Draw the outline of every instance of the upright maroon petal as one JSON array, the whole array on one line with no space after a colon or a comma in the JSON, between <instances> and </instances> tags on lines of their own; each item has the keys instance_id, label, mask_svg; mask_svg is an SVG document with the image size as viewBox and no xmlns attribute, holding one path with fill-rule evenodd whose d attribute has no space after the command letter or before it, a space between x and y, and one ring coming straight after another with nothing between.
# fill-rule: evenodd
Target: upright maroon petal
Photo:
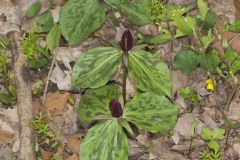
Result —
<instances>
[{"instance_id":1,"label":"upright maroon petal","mask_svg":"<svg viewBox=\"0 0 240 160\"><path fill-rule=\"evenodd\" d=\"M120 44L121 49L125 52L127 52L132 49L133 45L133 38L131 32L129 30L125 30L125 31L122 36Z\"/></svg>"},{"instance_id":2,"label":"upright maroon petal","mask_svg":"<svg viewBox=\"0 0 240 160\"><path fill-rule=\"evenodd\" d=\"M109 104L109 108L111 112L112 116L117 118L121 117L123 113L122 108L120 102L116 99L112 100L111 100Z\"/></svg>"}]
</instances>

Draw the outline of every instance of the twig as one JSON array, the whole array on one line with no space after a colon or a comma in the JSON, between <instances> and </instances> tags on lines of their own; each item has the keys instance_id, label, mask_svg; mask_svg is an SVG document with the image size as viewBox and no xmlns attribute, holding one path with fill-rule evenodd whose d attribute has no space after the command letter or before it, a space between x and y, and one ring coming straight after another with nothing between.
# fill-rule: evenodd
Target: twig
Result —
<instances>
[{"instance_id":1,"label":"twig","mask_svg":"<svg viewBox=\"0 0 240 160\"><path fill-rule=\"evenodd\" d=\"M124 61L124 54L122 57L122 62L123 76L123 83L122 90L123 94L122 92L123 96L124 104L126 104L126 85L127 73L127 69L126 65Z\"/></svg>"},{"instance_id":2,"label":"twig","mask_svg":"<svg viewBox=\"0 0 240 160\"><path fill-rule=\"evenodd\" d=\"M53 69L56 59L58 52L58 50L59 46L56 50L56 54L55 52L51 65L50 70L49 70L47 79L44 91L42 102L43 105L45 105L45 101L46 97L49 84L50 77L52 73Z\"/></svg>"}]
</instances>

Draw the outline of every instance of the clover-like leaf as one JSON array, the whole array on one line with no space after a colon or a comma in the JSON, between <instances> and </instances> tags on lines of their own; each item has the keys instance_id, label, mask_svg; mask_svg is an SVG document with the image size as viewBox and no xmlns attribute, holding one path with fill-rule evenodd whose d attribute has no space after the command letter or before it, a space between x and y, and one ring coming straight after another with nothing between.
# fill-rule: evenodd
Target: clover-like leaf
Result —
<instances>
[{"instance_id":1,"label":"clover-like leaf","mask_svg":"<svg viewBox=\"0 0 240 160\"><path fill-rule=\"evenodd\" d=\"M213 138L214 139L220 140L224 139L225 130L220 128L215 128L213 131L213 136L212 134Z\"/></svg>"},{"instance_id":2,"label":"clover-like leaf","mask_svg":"<svg viewBox=\"0 0 240 160\"><path fill-rule=\"evenodd\" d=\"M212 135L210 134L212 134L210 129L208 128L202 128L201 131L201 136L203 140L208 141L212 139Z\"/></svg>"},{"instance_id":3,"label":"clover-like leaf","mask_svg":"<svg viewBox=\"0 0 240 160\"><path fill-rule=\"evenodd\" d=\"M109 108L109 104L112 99L114 99L118 98L120 93L119 92L117 87L113 85L110 85L102 87L95 89L89 89L86 91L84 95L82 95L78 110L77 111L79 119L84 122L88 122L92 121L95 117L102 115L111 115L110 109Z\"/></svg>"},{"instance_id":4,"label":"clover-like leaf","mask_svg":"<svg viewBox=\"0 0 240 160\"><path fill-rule=\"evenodd\" d=\"M123 15L125 15L130 22L136 25L140 25L139 26L146 24L150 22L150 14L151 12L148 6L148 0L135 0L131 1L127 0L106 0L104 1L120 11Z\"/></svg>"},{"instance_id":5,"label":"clover-like leaf","mask_svg":"<svg viewBox=\"0 0 240 160\"><path fill-rule=\"evenodd\" d=\"M118 120L114 119L112 120L107 120L100 123L91 128L90 128L80 146L80 155L79 159L82 160L95 160L99 159L104 160L127 160L128 158L128 143L127 138L121 126L117 121Z\"/></svg>"},{"instance_id":6,"label":"clover-like leaf","mask_svg":"<svg viewBox=\"0 0 240 160\"><path fill-rule=\"evenodd\" d=\"M195 67L199 64L199 58L198 54L193 51L189 50L183 50L179 52L178 52L176 56L174 57L174 61L172 63L174 71L175 70L181 70L182 73L188 75L186 74L190 74Z\"/></svg>"},{"instance_id":7,"label":"clover-like leaf","mask_svg":"<svg viewBox=\"0 0 240 160\"><path fill-rule=\"evenodd\" d=\"M159 58L152 54L148 52L140 50L136 50L138 51L130 51L129 53L128 66L128 70L130 78L136 83L137 87L143 91L148 91L153 92L160 95L166 95L170 96L171 94L172 83L170 73L168 68L166 64L162 62Z\"/></svg>"},{"instance_id":8,"label":"clover-like leaf","mask_svg":"<svg viewBox=\"0 0 240 160\"><path fill-rule=\"evenodd\" d=\"M170 129L174 124L176 120L178 111L177 107L173 104L164 96L160 96L151 92L145 92L147 93L138 94L131 100L128 102L124 108L123 113L123 117L134 124L139 128L147 130L154 133L159 131L166 130Z\"/></svg>"},{"instance_id":9,"label":"clover-like leaf","mask_svg":"<svg viewBox=\"0 0 240 160\"><path fill-rule=\"evenodd\" d=\"M99 2L99 0L68 0L64 5L61 10L60 17L59 21L60 21L61 32L70 45L77 45L84 41L88 36L102 25L105 19L104 9L102 7Z\"/></svg>"},{"instance_id":10,"label":"clover-like leaf","mask_svg":"<svg viewBox=\"0 0 240 160\"><path fill-rule=\"evenodd\" d=\"M97 48L91 49L80 55L75 64L73 68L72 75L72 81L71 81L73 86L85 88L97 88L104 85L110 80L117 69L119 59L121 55L120 51L114 48L110 47L99 47Z\"/></svg>"}]
</instances>

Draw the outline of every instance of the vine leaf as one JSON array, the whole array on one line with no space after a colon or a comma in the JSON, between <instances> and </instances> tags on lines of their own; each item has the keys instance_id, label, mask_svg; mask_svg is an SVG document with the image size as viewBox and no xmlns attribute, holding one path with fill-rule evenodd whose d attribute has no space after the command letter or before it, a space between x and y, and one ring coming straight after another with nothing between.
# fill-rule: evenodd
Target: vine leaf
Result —
<instances>
[{"instance_id":1,"label":"vine leaf","mask_svg":"<svg viewBox=\"0 0 240 160\"><path fill-rule=\"evenodd\" d=\"M77 111L80 121L87 122L91 122L95 117L103 115L110 115L111 117L111 113L109 109L109 102L113 99L118 98L120 93L119 92L117 87L112 85L108 85L108 86L101 87L96 89L90 89L86 91L84 95L83 94Z\"/></svg>"},{"instance_id":2,"label":"vine leaf","mask_svg":"<svg viewBox=\"0 0 240 160\"><path fill-rule=\"evenodd\" d=\"M97 88L106 84L111 78L116 71L121 54L120 51L114 48L110 47L100 47L92 49L91 49L81 54L74 66L73 68L72 75L72 81L71 81L73 86L85 88Z\"/></svg>"},{"instance_id":3,"label":"vine leaf","mask_svg":"<svg viewBox=\"0 0 240 160\"><path fill-rule=\"evenodd\" d=\"M178 111L177 107L173 104L164 96L160 96L156 94L149 92L145 92L147 93L138 94L130 101L128 102L124 108L123 117L124 118L136 125L138 128L147 130L154 133L156 132L170 129L174 124L176 120L178 112Z\"/></svg>"},{"instance_id":4,"label":"vine leaf","mask_svg":"<svg viewBox=\"0 0 240 160\"><path fill-rule=\"evenodd\" d=\"M127 17L128 21L136 25L140 25L139 26L146 24L150 22L150 18L149 18L151 14L149 13L151 12L148 6L148 0L134 0L131 2L128 0L106 0L104 1L120 11L121 13Z\"/></svg>"},{"instance_id":5,"label":"vine leaf","mask_svg":"<svg viewBox=\"0 0 240 160\"><path fill-rule=\"evenodd\" d=\"M80 155L79 159L84 160L91 160L95 159L108 160L114 159L112 160L127 160L128 158L128 143L127 138L121 126L117 121L116 119L112 119L114 120L109 120L103 121L89 129L86 136L80 146Z\"/></svg>"},{"instance_id":6,"label":"vine leaf","mask_svg":"<svg viewBox=\"0 0 240 160\"><path fill-rule=\"evenodd\" d=\"M162 62L159 58L152 54L148 52L140 50L136 50L138 51L130 51L129 55L128 64L128 70L130 78L133 79L137 86L137 87L143 91L148 91L153 92L160 95L166 95L170 96L171 94L172 83L170 73L168 68L167 65Z\"/></svg>"},{"instance_id":7,"label":"vine leaf","mask_svg":"<svg viewBox=\"0 0 240 160\"><path fill-rule=\"evenodd\" d=\"M61 10L59 22L60 20L60 23L61 31L64 37L69 43L71 45L77 45L84 41L88 36L102 25L105 19L105 15L104 10L99 3L99 0L68 0L62 8Z\"/></svg>"}]
</instances>

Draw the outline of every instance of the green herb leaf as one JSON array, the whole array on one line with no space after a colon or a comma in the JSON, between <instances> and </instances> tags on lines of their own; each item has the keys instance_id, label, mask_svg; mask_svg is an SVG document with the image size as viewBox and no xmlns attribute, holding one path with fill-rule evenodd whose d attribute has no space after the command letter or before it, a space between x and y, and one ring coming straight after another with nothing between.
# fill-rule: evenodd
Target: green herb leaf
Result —
<instances>
[{"instance_id":1,"label":"green herb leaf","mask_svg":"<svg viewBox=\"0 0 240 160\"><path fill-rule=\"evenodd\" d=\"M236 32L240 32L240 20L235 20L234 23L231 24L228 29L231 31Z\"/></svg>"},{"instance_id":2,"label":"green herb leaf","mask_svg":"<svg viewBox=\"0 0 240 160\"><path fill-rule=\"evenodd\" d=\"M27 63L28 67L33 69L37 69L42 67L46 65L48 63L48 59L44 57L36 59L34 59L36 58L28 60Z\"/></svg>"},{"instance_id":3,"label":"green herb leaf","mask_svg":"<svg viewBox=\"0 0 240 160\"><path fill-rule=\"evenodd\" d=\"M183 74L187 75L191 73L193 69L197 68L196 67L199 63L199 59L198 54L191 50L183 50L179 52L178 52L176 56L175 55L174 60L172 64L173 65L173 69L176 70L180 70Z\"/></svg>"},{"instance_id":4,"label":"green herb leaf","mask_svg":"<svg viewBox=\"0 0 240 160\"><path fill-rule=\"evenodd\" d=\"M233 61L230 67L230 73L234 74L238 71L240 70L240 60L237 60Z\"/></svg>"},{"instance_id":5,"label":"green herb leaf","mask_svg":"<svg viewBox=\"0 0 240 160\"><path fill-rule=\"evenodd\" d=\"M212 53L206 54L206 60L204 59L203 55L201 55L199 56L200 66L203 72L207 72L207 66L206 61L207 59L208 66L209 64L209 69L211 72L215 72L218 66L221 61L219 57L218 58L218 53L215 51L210 52Z\"/></svg>"},{"instance_id":6,"label":"green herb leaf","mask_svg":"<svg viewBox=\"0 0 240 160\"><path fill-rule=\"evenodd\" d=\"M216 128L213 130L213 139L220 140L224 139L225 130L224 129Z\"/></svg>"},{"instance_id":7,"label":"green herb leaf","mask_svg":"<svg viewBox=\"0 0 240 160\"><path fill-rule=\"evenodd\" d=\"M203 27L202 28L206 33L215 26L216 22L216 17L213 13L209 12L208 11L205 18L202 22L201 18L197 18L197 23L199 27Z\"/></svg>"},{"instance_id":8,"label":"green herb leaf","mask_svg":"<svg viewBox=\"0 0 240 160\"><path fill-rule=\"evenodd\" d=\"M111 115L111 113L109 109L109 103L111 100L119 97L119 92L117 87L112 85L108 85L108 86L101 87L97 89L90 89L86 91L84 95L82 95L81 100L79 106L80 106L77 110L78 116L80 120L81 121L85 122L89 122L93 120L96 117L102 115Z\"/></svg>"},{"instance_id":9,"label":"green herb leaf","mask_svg":"<svg viewBox=\"0 0 240 160\"><path fill-rule=\"evenodd\" d=\"M208 35L200 37L200 40L203 48L206 48L204 49L208 48L208 47L212 42L213 40L211 34L211 28L208 32Z\"/></svg>"},{"instance_id":10,"label":"green herb leaf","mask_svg":"<svg viewBox=\"0 0 240 160\"><path fill-rule=\"evenodd\" d=\"M192 36L195 30L196 24L196 19L191 17L184 17L180 18L174 19L173 24L174 25L183 33L189 36Z\"/></svg>"},{"instance_id":11,"label":"green herb leaf","mask_svg":"<svg viewBox=\"0 0 240 160\"><path fill-rule=\"evenodd\" d=\"M28 9L26 13L26 17L31 18L35 17L35 15L36 17L39 12L41 8L41 3L40 2L36 2L32 4Z\"/></svg>"},{"instance_id":12,"label":"green herb leaf","mask_svg":"<svg viewBox=\"0 0 240 160\"><path fill-rule=\"evenodd\" d=\"M45 32L51 31L50 30L54 25L53 17L52 16L50 12L46 12L41 15L37 17L37 22L40 26L42 31Z\"/></svg>"},{"instance_id":13,"label":"green herb leaf","mask_svg":"<svg viewBox=\"0 0 240 160\"><path fill-rule=\"evenodd\" d=\"M134 81L139 89L143 91L148 91L153 92L160 95L166 95L170 97L171 93L172 86L172 82L169 70L166 64L164 63L157 57L155 55L145 51L140 50L136 50L134 51L130 51L129 53L128 66L128 70L130 78Z\"/></svg>"},{"instance_id":14,"label":"green herb leaf","mask_svg":"<svg viewBox=\"0 0 240 160\"><path fill-rule=\"evenodd\" d=\"M211 130L208 128L202 128L201 131L201 136L203 140L208 141L212 139L211 134Z\"/></svg>"},{"instance_id":15,"label":"green herb leaf","mask_svg":"<svg viewBox=\"0 0 240 160\"><path fill-rule=\"evenodd\" d=\"M104 9L101 6L98 1L100 0L68 0L64 5L61 10L60 17L59 21L60 21L61 32L70 45L77 45L86 40L88 36L102 25L105 19Z\"/></svg>"},{"instance_id":16,"label":"green herb leaf","mask_svg":"<svg viewBox=\"0 0 240 160\"><path fill-rule=\"evenodd\" d=\"M53 28L52 27L49 33L48 33L46 41L47 45L47 47L52 53L54 49L59 46L61 34L59 25L56 24Z\"/></svg>"},{"instance_id":17,"label":"green herb leaf","mask_svg":"<svg viewBox=\"0 0 240 160\"><path fill-rule=\"evenodd\" d=\"M227 48L227 49L224 54L224 56L230 65L232 62L234 62L232 61L238 57L238 54L231 48Z\"/></svg>"},{"instance_id":18,"label":"green herb leaf","mask_svg":"<svg viewBox=\"0 0 240 160\"><path fill-rule=\"evenodd\" d=\"M16 97L6 95L2 93L0 93L0 102L4 104L11 105L15 103L16 103Z\"/></svg>"},{"instance_id":19,"label":"green herb leaf","mask_svg":"<svg viewBox=\"0 0 240 160\"><path fill-rule=\"evenodd\" d=\"M150 18L150 9L146 6L148 6L148 0L134 0L130 2L129 0L106 0L104 1L120 11L121 13L127 17L128 21L129 21L134 24L140 26L149 23L150 21L149 16Z\"/></svg>"},{"instance_id":20,"label":"green herb leaf","mask_svg":"<svg viewBox=\"0 0 240 160\"><path fill-rule=\"evenodd\" d=\"M145 42L152 44L162 44L167 42L171 40L172 38L172 36L170 32L169 31L165 31L165 33L163 33L163 34L152 37L151 38L146 40Z\"/></svg>"},{"instance_id":21,"label":"green herb leaf","mask_svg":"<svg viewBox=\"0 0 240 160\"><path fill-rule=\"evenodd\" d=\"M114 119L115 120L110 120L104 121L94 126L88 130L87 134L82 142L80 146L80 155L79 159L84 160L91 160L95 159L108 160L127 160L128 158L128 144L127 137L124 132L120 124Z\"/></svg>"},{"instance_id":22,"label":"green herb leaf","mask_svg":"<svg viewBox=\"0 0 240 160\"><path fill-rule=\"evenodd\" d=\"M198 7L200 11L200 15L202 16L200 16L202 20L204 20L209 9L207 5L207 3L202 0L198 0Z\"/></svg>"},{"instance_id":23,"label":"green herb leaf","mask_svg":"<svg viewBox=\"0 0 240 160\"><path fill-rule=\"evenodd\" d=\"M92 49L91 49L81 54L74 66L73 68L72 75L72 85L77 87L88 88L97 88L104 85L110 80L117 69L119 59L121 55L120 51L114 48L110 47L100 47Z\"/></svg>"},{"instance_id":24,"label":"green herb leaf","mask_svg":"<svg viewBox=\"0 0 240 160\"><path fill-rule=\"evenodd\" d=\"M138 94L131 100L128 102L124 108L123 114L123 118L125 118L129 121L133 123L139 128L147 130L154 133L156 132L170 129L174 124L176 120L178 112L178 111L177 107L173 104L164 96L160 96L151 92L145 92L147 93Z\"/></svg>"},{"instance_id":25,"label":"green herb leaf","mask_svg":"<svg viewBox=\"0 0 240 160\"><path fill-rule=\"evenodd\" d=\"M216 141L212 140L208 143L208 147L214 150L215 154L216 153L219 151L220 147L220 146Z\"/></svg>"}]
</instances>

